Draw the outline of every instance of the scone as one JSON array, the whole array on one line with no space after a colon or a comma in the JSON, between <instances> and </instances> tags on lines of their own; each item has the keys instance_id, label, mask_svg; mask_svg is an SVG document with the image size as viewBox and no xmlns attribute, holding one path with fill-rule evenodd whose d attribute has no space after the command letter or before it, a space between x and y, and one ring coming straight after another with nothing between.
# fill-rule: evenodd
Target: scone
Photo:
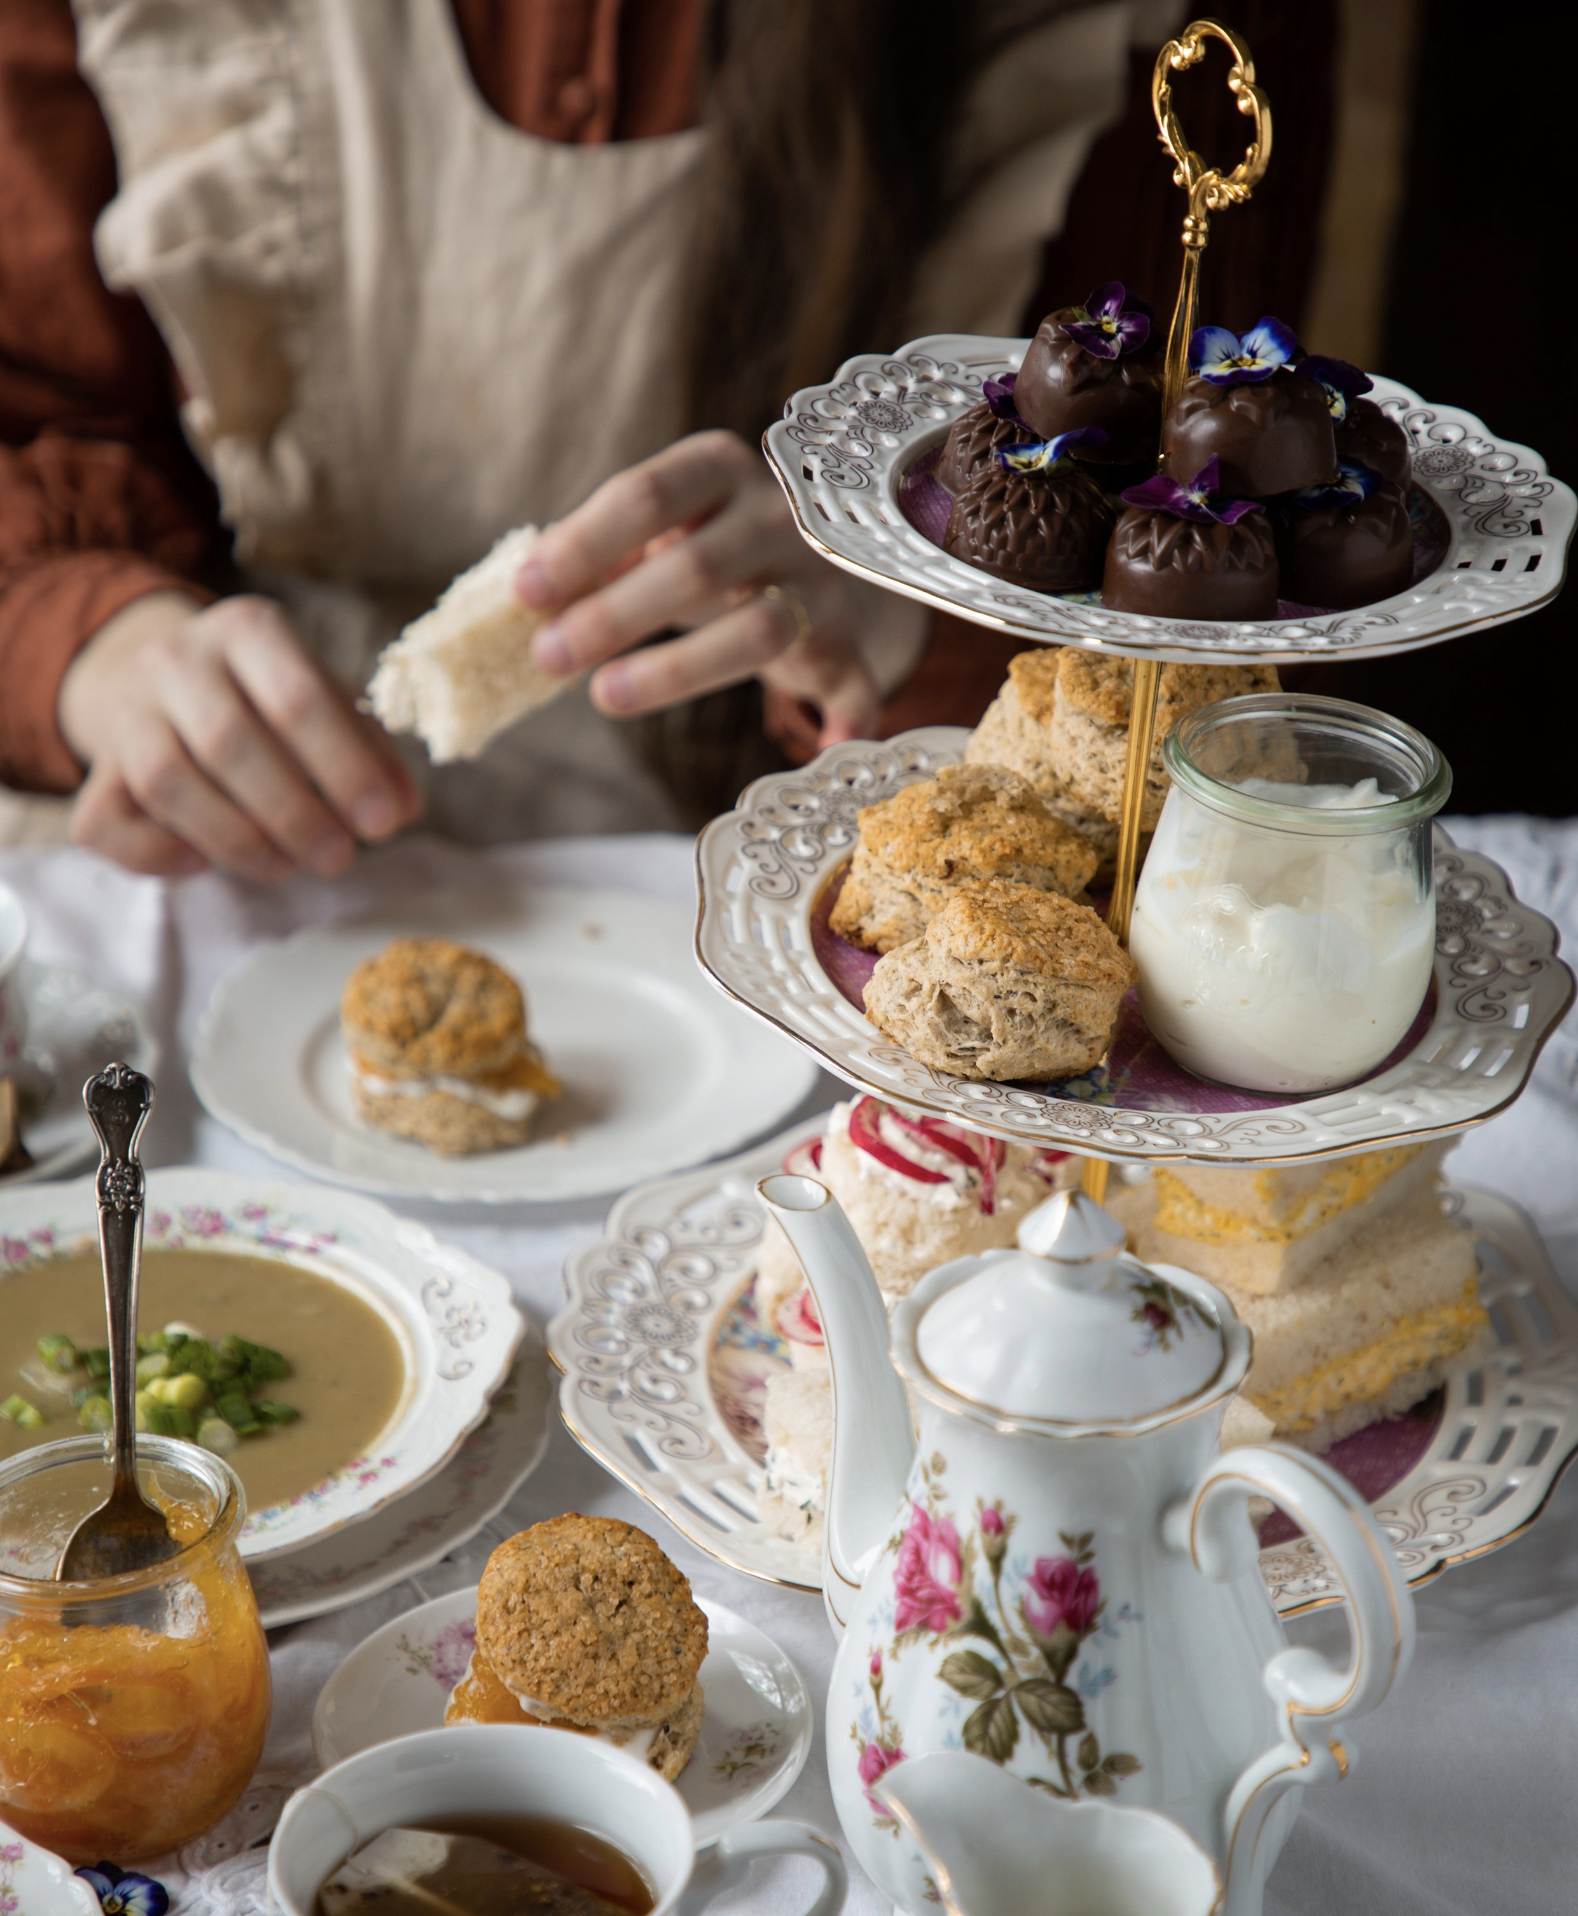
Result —
<instances>
[{"instance_id":1,"label":"scone","mask_svg":"<svg viewBox=\"0 0 1578 1916\"><path fill-rule=\"evenodd\" d=\"M1116 823L1120 816L1126 769L1135 662L1070 647L1061 649L1055 703L1050 722L1050 758L1069 796L1083 809ZM1276 669L1270 666L1164 664L1161 671L1153 747L1147 776L1142 828L1154 831L1169 785L1161 757L1162 742L1179 719L1226 698L1280 689ZM1298 777L1297 768L1264 768L1263 776Z\"/></svg>"},{"instance_id":2,"label":"scone","mask_svg":"<svg viewBox=\"0 0 1578 1916\"><path fill-rule=\"evenodd\" d=\"M1118 837L1118 823L1078 803L1054 765L1051 732L1062 647L1046 646L1016 655L1009 663L1008 677L967 743L964 755L966 764L993 764L1017 771L1033 786L1048 811L1082 835L1098 854L1099 865L1090 882L1097 885L1110 884L1115 872Z\"/></svg>"},{"instance_id":3,"label":"scone","mask_svg":"<svg viewBox=\"0 0 1578 1916\"><path fill-rule=\"evenodd\" d=\"M518 1533L492 1552L478 1590L475 1648L470 1666L451 1697L444 1721L525 1721L597 1736L646 1761L669 1781L680 1774L694 1749L705 1711L697 1677L707 1652L708 1628L687 1581L650 1536L620 1520L568 1514Z\"/></svg>"},{"instance_id":4,"label":"scone","mask_svg":"<svg viewBox=\"0 0 1578 1916\"><path fill-rule=\"evenodd\" d=\"M943 768L935 778L910 785L882 803L859 811L859 843L830 920L832 930L858 945L884 953L917 937L964 884L993 877L1069 896L1084 890L1100 859L1080 833L1050 814L1028 782L1012 769L994 765L967 764Z\"/></svg>"},{"instance_id":5,"label":"scone","mask_svg":"<svg viewBox=\"0 0 1578 1916\"><path fill-rule=\"evenodd\" d=\"M868 1017L923 1064L968 1078L994 1081L1062 1079L1092 1069L1107 1051L1123 995L1138 979L1137 968L1093 909L1055 894L989 879L958 891L921 937L881 957L863 994Z\"/></svg>"},{"instance_id":6,"label":"scone","mask_svg":"<svg viewBox=\"0 0 1578 1916\"><path fill-rule=\"evenodd\" d=\"M356 968L344 988L341 1010L352 1099L359 1116L372 1127L413 1140L443 1155L463 1155L525 1143L537 1108L561 1088L528 1038L523 993L513 978L485 955L445 939L398 939Z\"/></svg>"}]
</instances>

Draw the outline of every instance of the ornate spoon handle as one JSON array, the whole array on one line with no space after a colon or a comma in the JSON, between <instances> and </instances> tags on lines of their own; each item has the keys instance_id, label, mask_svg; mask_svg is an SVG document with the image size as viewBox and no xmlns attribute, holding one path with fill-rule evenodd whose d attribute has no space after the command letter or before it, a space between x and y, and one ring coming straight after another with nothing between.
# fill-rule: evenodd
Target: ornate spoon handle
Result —
<instances>
[{"instance_id":1,"label":"ornate spoon handle","mask_svg":"<svg viewBox=\"0 0 1578 1916\"><path fill-rule=\"evenodd\" d=\"M138 1496L135 1466L136 1329L145 1179L137 1154L138 1141L153 1104L154 1088L148 1077L118 1062L91 1078L84 1087L84 1104L101 1146L97 1193L109 1336L113 1422L112 1446L113 1496L127 1486Z\"/></svg>"}]
</instances>

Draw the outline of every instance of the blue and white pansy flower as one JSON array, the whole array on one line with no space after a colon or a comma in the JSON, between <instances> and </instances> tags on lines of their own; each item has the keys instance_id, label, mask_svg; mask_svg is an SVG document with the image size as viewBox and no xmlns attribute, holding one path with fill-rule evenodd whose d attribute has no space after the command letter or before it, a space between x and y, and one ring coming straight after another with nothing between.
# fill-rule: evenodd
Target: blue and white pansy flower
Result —
<instances>
[{"instance_id":1,"label":"blue and white pansy flower","mask_svg":"<svg viewBox=\"0 0 1578 1916\"><path fill-rule=\"evenodd\" d=\"M1223 498L1220 491L1219 460L1213 456L1189 481L1181 484L1165 474L1159 474L1123 492L1121 496L1125 504L1146 510L1163 512L1197 523L1214 523L1231 526L1248 514L1262 510L1259 502Z\"/></svg>"},{"instance_id":2,"label":"blue and white pansy flower","mask_svg":"<svg viewBox=\"0 0 1578 1916\"><path fill-rule=\"evenodd\" d=\"M106 1860L93 1867L80 1867L73 1873L88 1883L98 1898L104 1916L165 1916L170 1900L166 1888L154 1879L121 1869Z\"/></svg>"},{"instance_id":3,"label":"blue and white pansy flower","mask_svg":"<svg viewBox=\"0 0 1578 1916\"><path fill-rule=\"evenodd\" d=\"M1338 476L1335 481L1303 488L1294 494L1292 504L1307 509L1336 505L1358 505L1371 496L1382 482L1381 474L1362 464L1344 462L1339 465Z\"/></svg>"},{"instance_id":4,"label":"blue and white pansy flower","mask_svg":"<svg viewBox=\"0 0 1578 1916\"><path fill-rule=\"evenodd\" d=\"M1274 317L1266 316L1241 337L1221 326L1208 326L1197 329L1190 340L1189 362L1192 371L1219 386L1262 381L1283 368L1291 368L1298 350L1297 341L1292 329Z\"/></svg>"},{"instance_id":5,"label":"blue and white pansy flower","mask_svg":"<svg viewBox=\"0 0 1578 1916\"><path fill-rule=\"evenodd\" d=\"M998 451L997 458L1004 470L1025 474L1036 473L1045 476L1061 463L1070 462L1070 449L1079 444L1100 445L1107 443L1108 435L1103 428L1088 427L1069 431L1042 442L1019 444Z\"/></svg>"},{"instance_id":6,"label":"blue and white pansy flower","mask_svg":"<svg viewBox=\"0 0 1578 1916\"><path fill-rule=\"evenodd\" d=\"M1362 370L1348 362L1322 355L1307 355L1299 361L1297 369L1318 381L1326 392L1329 410L1334 423L1342 423L1347 417L1350 401L1372 391L1373 382Z\"/></svg>"}]
</instances>

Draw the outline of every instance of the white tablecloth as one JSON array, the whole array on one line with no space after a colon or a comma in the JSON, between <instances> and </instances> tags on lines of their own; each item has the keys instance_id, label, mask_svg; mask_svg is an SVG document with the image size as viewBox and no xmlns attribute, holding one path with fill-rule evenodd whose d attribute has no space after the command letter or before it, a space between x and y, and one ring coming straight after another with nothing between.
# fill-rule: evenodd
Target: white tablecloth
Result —
<instances>
[{"instance_id":1,"label":"white tablecloth","mask_svg":"<svg viewBox=\"0 0 1578 1916\"><path fill-rule=\"evenodd\" d=\"M1357 1729L1358 1774L1343 1787L1314 1791L1271 1880L1267 1916L1569 1916L1578 1897L1578 1473L1528 1536L1486 1560L1454 1570L1419 1594L1420 1645L1410 1674L1378 1715ZM175 886L127 876L76 850L0 854L0 874L23 894L33 919L32 956L91 972L142 1005L166 1053L146 1153L149 1163L191 1162L275 1174L277 1168L200 1112L182 1072L196 1018L219 975L257 942L424 887L464 885L489 871L541 882L623 887L682 902L692 896L690 843L675 837L550 842L480 854L417 839L364 859L351 877L331 885L305 879L271 892L207 876ZM264 1765L251 1798L219 1833L186 1853L178 1910L261 1911L261 1847L284 1790L311 1765L307 1726L317 1688L348 1648L422 1594L409 1584L350 1610L274 1633L276 1708ZM1578 1271L1578 1043L1567 1030L1549 1045L1530 1092L1510 1112L1467 1138L1452 1163L1455 1177L1503 1191L1534 1214L1569 1282ZM506 1512L513 1528L571 1508L646 1522L703 1594L733 1606L772 1634L799 1663L821 1712L833 1648L819 1599L738 1577L692 1549L556 1429L545 1460ZM540 1323L558 1307L563 1258L599 1232L605 1200L489 1213L410 1206L437 1230L503 1272ZM1507 866L1521 896L1562 922L1569 950L1578 945L1578 825L1504 818L1452 822L1454 835ZM762 1869L747 1898L752 1909L786 1913L804 1906L810 1876L791 1863ZM836 1832L819 1740L805 1774L779 1810ZM849 1906L856 1916L876 1916L882 1901L857 1870ZM1341 1633L1340 1613L1325 1613L1296 1628L1312 1639ZM458 1568L421 1579L430 1594L461 1581ZM839 1088L825 1079L805 1111L830 1103Z\"/></svg>"}]
</instances>

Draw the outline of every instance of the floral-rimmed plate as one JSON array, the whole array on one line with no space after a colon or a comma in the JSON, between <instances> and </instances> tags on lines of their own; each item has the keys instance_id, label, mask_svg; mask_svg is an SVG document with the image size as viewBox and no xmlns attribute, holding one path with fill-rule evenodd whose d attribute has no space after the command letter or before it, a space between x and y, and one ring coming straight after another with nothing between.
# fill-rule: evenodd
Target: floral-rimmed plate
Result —
<instances>
[{"instance_id":1,"label":"floral-rimmed plate","mask_svg":"<svg viewBox=\"0 0 1578 1916\"><path fill-rule=\"evenodd\" d=\"M747 788L735 810L712 820L698 839L697 958L720 988L862 1091L1028 1145L1151 1162L1186 1159L1264 1163L1343 1154L1462 1130L1493 1115L1520 1095L1545 1040L1573 1002L1574 976L1558 957L1556 926L1516 899L1506 874L1490 860L1436 835L1437 944L1432 998L1397 1052L1368 1080L1319 1096L1283 1098L1210 1086L1177 1068L1150 1038L1131 993L1106 1067L1059 1085L971 1081L924 1066L865 1017L858 991L871 960L832 935L826 919L831 897L857 842L857 812L960 760L969 733L958 727L929 727L881 743L858 741L830 749L799 771L765 776Z\"/></svg>"},{"instance_id":2,"label":"floral-rimmed plate","mask_svg":"<svg viewBox=\"0 0 1578 1916\"><path fill-rule=\"evenodd\" d=\"M771 1638L730 1609L698 1597L708 1622L709 1648L698 1677L705 1694L705 1716L695 1751L675 1784L691 1813L698 1848L707 1846L732 1827L765 1814L789 1791L801 1772L813 1741L813 1711L797 1667ZM365 1639L337 1666L320 1695L311 1724L314 1756L325 1769L373 1745L441 1725L449 1693L465 1671L474 1643L476 1588L449 1592L395 1619Z\"/></svg>"},{"instance_id":3,"label":"floral-rimmed plate","mask_svg":"<svg viewBox=\"0 0 1578 1916\"><path fill-rule=\"evenodd\" d=\"M548 1327L549 1350L564 1372L559 1397L566 1424L589 1452L672 1523L692 1544L746 1574L809 1589L821 1588L818 1552L775 1534L762 1516L765 1449L760 1414L768 1378L789 1366L786 1343L758 1322L751 1293L764 1219L754 1186L824 1122L815 1119L728 1163L633 1190L612 1210L602 1242L574 1255L565 1269L568 1303ZM1453 1370L1445 1388L1414 1414L1374 1425L1334 1445L1328 1459L1368 1498L1411 1583L1423 1583L1453 1564L1498 1548L1532 1524L1578 1447L1578 1310L1557 1279L1533 1226L1515 1206L1485 1191L1453 1189L1447 1202L1477 1240L1480 1291L1497 1339L1489 1355ZM1341 1600L1340 1584L1316 1547L1274 1512L1262 1532L1261 1568L1279 1612L1289 1614Z\"/></svg>"},{"instance_id":4,"label":"floral-rimmed plate","mask_svg":"<svg viewBox=\"0 0 1578 1916\"><path fill-rule=\"evenodd\" d=\"M549 1440L556 1377L536 1325L529 1321L508 1373L490 1399L487 1416L436 1474L382 1509L302 1548L248 1565L264 1628L271 1629L351 1606L422 1574L484 1533L541 1461Z\"/></svg>"},{"instance_id":5,"label":"floral-rimmed plate","mask_svg":"<svg viewBox=\"0 0 1578 1916\"><path fill-rule=\"evenodd\" d=\"M0 1916L99 1916L100 1906L97 1896L85 1880L75 1875L71 1863L23 1837L0 1820Z\"/></svg>"},{"instance_id":6,"label":"floral-rimmed plate","mask_svg":"<svg viewBox=\"0 0 1578 1916\"><path fill-rule=\"evenodd\" d=\"M914 478L961 413L981 399L983 381L1017 370L1029 341L991 336L931 335L886 354L864 354L845 362L832 382L798 391L763 438L806 540L844 569L970 620L1038 642L1069 644L1132 656L1187 660L1209 655L1277 663L1303 656L1382 657L1522 616L1554 597L1561 587L1578 501L1529 448L1493 438L1481 421L1461 408L1426 401L1396 381L1376 377L1372 397L1407 432L1413 448L1413 493L1431 513L1430 561L1405 592L1350 612L1308 610L1262 622L1189 622L1105 611L1094 594L1052 596L1016 588L943 552Z\"/></svg>"},{"instance_id":7,"label":"floral-rimmed plate","mask_svg":"<svg viewBox=\"0 0 1578 1916\"><path fill-rule=\"evenodd\" d=\"M300 1497L249 1512L240 1540L241 1555L251 1561L298 1549L370 1516L439 1472L487 1412L489 1398L506 1375L525 1326L505 1278L371 1200L323 1189L183 1166L148 1173L144 1239L146 1248L199 1247L295 1264L355 1293L388 1323L405 1353L407 1376L401 1402L374 1444ZM0 1193L0 1281L53 1256L97 1247L98 1213L94 1179L61 1185L24 1187Z\"/></svg>"}]
</instances>

